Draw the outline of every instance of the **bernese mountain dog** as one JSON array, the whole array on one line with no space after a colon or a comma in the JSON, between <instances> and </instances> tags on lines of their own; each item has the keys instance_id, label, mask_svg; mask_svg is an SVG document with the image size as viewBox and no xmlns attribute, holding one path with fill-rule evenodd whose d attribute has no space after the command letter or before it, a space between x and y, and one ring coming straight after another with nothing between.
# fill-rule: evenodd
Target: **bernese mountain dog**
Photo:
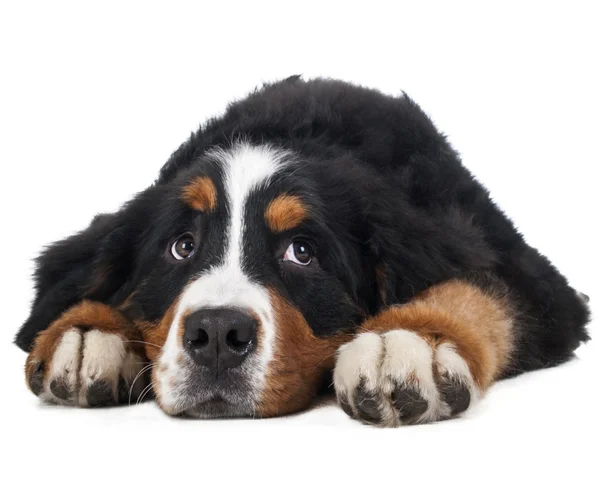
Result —
<instances>
[{"instance_id":1,"label":"bernese mountain dog","mask_svg":"<svg viewBox=\"0 0 600 479\"><path fill-rule=\"evenodd\" d=\"M16 336L16 344L28 353L25 370L28 387L44 401L83 407L135 403L153 396L167 414L193 417L271 417L302 411L321 393L332 387L343 410L351 417L371 425L390 426L438 421L463 414L499 379L565 362L588 336L585 328L590 316L585 296L573 289L547 258L528 245L417 104L405 94L395 97L339 81L320 79L306 81L297 76L261 87L242 100L232 103L222 116L209 120L170 157L154 183L114 213L96 216L87 229L49 246L36 261L36 295L30 316Z\"/></svg>"}]
</instances>

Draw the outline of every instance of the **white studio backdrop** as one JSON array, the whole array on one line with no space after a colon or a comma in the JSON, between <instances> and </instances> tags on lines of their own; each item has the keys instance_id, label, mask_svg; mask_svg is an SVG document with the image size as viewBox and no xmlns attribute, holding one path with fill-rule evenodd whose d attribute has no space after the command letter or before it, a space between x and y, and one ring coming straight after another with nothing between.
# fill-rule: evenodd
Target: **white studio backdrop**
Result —
<instances>
[{"instance_id":1,"label":"white studio backdrop","mask_svg":"<svg viewBox=\"0 0 600 479\"><path fill-rule=\"evenodd\" d=\"M0 406L1 476L106 477L111 475L224 477L335 477L431 475L487 475L598 477L597 446L598 348L596 340L578 350L579 359L556 369L531 374L495 385L485 400L467 417L446 423L384 431L351 422L336 406L328 405L303 414L272 420L185 421L169 419L152 404L98 411L43 407L25 387L22 368L26 356L9 342L27 315L32 296L33 259L44 245L85 227L95 213L115 210L133 194L149 185L173 150L201 123L258 85L294 74L335 77L398 95L403 90L423 107L532 245L548 256L576 288L591 296L593 310L600 300L598 247L598 145L600 95L598 15L595 2L436 2L271 2L4 2L0 3L0 119L2 287L3 316L0 327L3 382ZM596 321L591 323L591 334L600 332Z\"/></svg>"}]
</instances>

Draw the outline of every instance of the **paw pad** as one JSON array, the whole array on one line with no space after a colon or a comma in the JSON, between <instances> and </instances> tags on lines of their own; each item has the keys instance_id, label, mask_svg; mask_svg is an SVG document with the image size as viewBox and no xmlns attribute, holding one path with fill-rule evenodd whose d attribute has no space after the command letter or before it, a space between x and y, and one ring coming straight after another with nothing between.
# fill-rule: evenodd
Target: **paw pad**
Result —
<instances>
[{"instance_id":1,"label":"paw pad","mask_svg":"<svg viewBox=\"0 0 600 479\"><path fill-rule=\"evenodd\" d=\"M90 407L98 407L107 406L115 403L114 397L114 393L111 387L107 381L99 380L94 382L88 387L87 394L87 402Z\"/></svg>"},{"instance_id":2,"label":"paw pad","mask_svg":"<svg viewBox=\"0 0 600 479\"><path fill-rule=\"evenodd\" d=\"M411 424L417 421L428 409L428 401L424 399L416 387L405 384L399 384L392 393L391 400L393 406L398 413L400 420L403 424Z\"/></svg>"},{"instance_id":3,"label":"paw pad","mask_svg":"<svg viewBox=\"0 0 600 479\"><path fill-rule=\"evenodd\" d=\"M376 392L367 389L366 382L364 378L362 378L355 390L354 398L354 402L359 417L366 422L378 424L382 419L382 414L380 410L380 400Z\"/></svg>"},{"instance_id":4,"label":"paw pad","mask_svg":"<svg viewBox=\"0 0 600 479\"><path fill-rule=\"evenodd\" d=\"M53 379L50 384L50 390L53 395L58 398L67 401L71 399L71 393L69 385L65 377L58 377L60 378Z\"/></svg>"},{"instance_id":5,"label":"paw pad","mask_svg":"<svg viewBox=\"0 0 600 479\"><path fill-rule=\"evenodd\" d=\"M467 385L461 380L454 378L450 378L446 376L436 381L437 383L441 399L443 401L450 406L451 411L451 415L456 415L463 412L468 409L471 401L471 394Z\"/></svg>"}]
</instances>

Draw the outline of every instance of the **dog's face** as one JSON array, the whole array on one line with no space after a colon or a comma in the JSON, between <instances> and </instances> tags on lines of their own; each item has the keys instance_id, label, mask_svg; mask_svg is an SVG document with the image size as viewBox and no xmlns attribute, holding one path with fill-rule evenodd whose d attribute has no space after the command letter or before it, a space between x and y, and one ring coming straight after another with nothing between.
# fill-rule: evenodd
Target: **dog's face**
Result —
<instances>
[{"instance_id":1,"label":"dog's face","mask_svg":"<svg viewBox=\"0 0 600 479\"><path fill-rule=\"evenodd\" d=\"M146 351L153 364L152 381L159 405L168 413L204 417L257 415L262 417L288 413L306 407L323 382L334 361L335 352L362 320L372 305L375 276L367 246L353 212L352 196L342 184L322 185L317 177L303 174L303 161L298 155L270 147L239 144L225 150L212 150L167 187L160 187L142 199L144 214L130 220L144 222L135 252L132 294L125 300L122 309L137 314L146 342Z\"/></svg>"}]
</instances>

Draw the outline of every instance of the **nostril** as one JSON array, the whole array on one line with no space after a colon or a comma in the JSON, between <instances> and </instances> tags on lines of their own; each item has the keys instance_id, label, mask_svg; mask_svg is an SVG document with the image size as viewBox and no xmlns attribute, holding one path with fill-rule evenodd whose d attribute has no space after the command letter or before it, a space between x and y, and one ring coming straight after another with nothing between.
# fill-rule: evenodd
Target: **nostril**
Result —
<instances>
[{"instance_id":1,"label":"nostril","mask_svg":"<svg viewBox=\"0 0 600 479\"><path fill-rule=\"evenodd\" d=\"M203 329L198 329L193 336L188 336L187 341L188 345L195 348L199 348L204 346L209 343L209 337L207 332Z\"/></svg>"},{"instance_id":2,"label":"nostril","mask_svg":"<svg viewBox=\"0 0 600 479\"><path fill-rule=\"evenodd\" d=\"M236 351L240 351L241 352L245 350L251 342L253 336L252 331L248 330L239 330L235 329L228 332L226 336L226 344L231 348Z\"/></svg>"},{"instance_id":3,"label":"nostril","mask_svg":"<svg viewBox=\"0 0 600 479\"><path fill-rule=\"evenodd\" d=\"M258 322L249 315L238 310L221 308L222 309L201 309L189 315L185 321L182 343L189 356L196 364L206 367L218 377L219 372L236 368L251 354L258 344L257 332Z\"/></svg>"}]
</instances>

